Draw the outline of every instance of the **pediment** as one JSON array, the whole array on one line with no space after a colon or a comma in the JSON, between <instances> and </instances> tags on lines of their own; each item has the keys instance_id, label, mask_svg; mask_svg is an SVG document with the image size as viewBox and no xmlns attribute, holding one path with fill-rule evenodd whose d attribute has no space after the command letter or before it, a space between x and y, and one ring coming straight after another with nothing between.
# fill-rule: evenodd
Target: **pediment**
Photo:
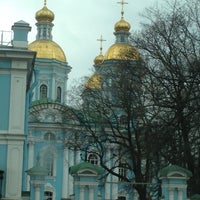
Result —
<instances>
[{"instance_id":1,"label":"pediment","mask_svg":"<svg viewBox=\"0 0 200 200\"><path fill-rule=\"evenodd\" d=\"M93 176L91 175L96 176L97 176L97 172L95 170L87 169L88 168L80 170L78 172L79 175L88 175Z\"/></svg>"},{"instance_id":2,"label":"pediment","mask_svg":"<svg viewBox=\"0 0 200 200\"><path fill-rule=\"evenodd\" d=\"M182 178L186 177L186 174L176 171L170 173L166 176L171 177L178 177L176 178L184 177Z\"/></svg>"}]
</instances>

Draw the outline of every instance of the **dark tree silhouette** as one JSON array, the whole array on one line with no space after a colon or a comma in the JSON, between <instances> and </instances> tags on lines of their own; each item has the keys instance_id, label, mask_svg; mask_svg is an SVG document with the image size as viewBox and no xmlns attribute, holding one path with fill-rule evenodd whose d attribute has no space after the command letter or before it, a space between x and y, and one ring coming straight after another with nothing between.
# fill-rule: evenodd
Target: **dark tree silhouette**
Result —
<instances>
[{"instance_id":1,"label":"dark tree silhouette","mask_svg":"<svg viewBox=\"0 0 200 200\"><path fill-rule=\"evenodd\" d=\"M160 132L158 141L162 146L160 149L160 154L166 162L173 163L187 168L194 174L189 184L189 190L191 194L199 192L200 184L200 175L199 171L200 167L200 120L200 53L200 6L198 0L190 1L168 1L162 9L154 8L147 10L145 16L149 21L143 24L141 32L133 37L132 41L135 45L142 53L148 64L148 72L151 76L151 86L150 99L155 110L159 112L156 120L160 128Z\"/></svg>"}]
</instances>

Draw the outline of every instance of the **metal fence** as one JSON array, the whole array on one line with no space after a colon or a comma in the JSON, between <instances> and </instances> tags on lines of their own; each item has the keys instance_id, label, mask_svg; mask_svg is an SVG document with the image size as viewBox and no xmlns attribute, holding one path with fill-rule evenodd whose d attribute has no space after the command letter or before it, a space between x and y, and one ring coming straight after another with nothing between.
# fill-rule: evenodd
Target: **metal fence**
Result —
<instances>
[{"instance_id":1,"label":"metal fence","mask_svg":"<svg viewBox=\"0 0 200 200\"><path fill-rule=\"evenodd\" d=\"M11 42L13 38L13 34L12 31L8 31L0 30L0 46L11 46Z\"/></svg>"}]
</instances>

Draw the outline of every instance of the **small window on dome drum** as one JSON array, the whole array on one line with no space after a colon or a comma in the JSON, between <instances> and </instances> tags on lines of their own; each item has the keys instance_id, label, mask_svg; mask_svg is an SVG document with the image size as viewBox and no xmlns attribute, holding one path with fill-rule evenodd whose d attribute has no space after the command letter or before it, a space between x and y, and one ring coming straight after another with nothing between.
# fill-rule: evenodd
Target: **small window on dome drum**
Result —
<instances>
[{"instance_id":1,"label":"small window on dome drum","mask_svg":"<svg viewBox=\"0 0 200 200\"><path fill-rule=\"evenodd\" d=\"M125 39L123 35L121 37L121 42L125 42Z\"/></svg>"},{"instance_id":2,"label":"small window on dome drum","mask_svg":"<svg viewBox=\"0 0 200 200\"><path fill-rule=\"evenodd\" d=\"M47 86L44 84L43 83L40 87L40 99L48 98L47 97Z\"/></svg>"},{"instance_id":3,"label":"small window on dome drum","mask_svg":"<svg viewBox=\"0 0 200 200\"><path fill-rule=\"evenodd\" d=\"M56 100L59 102L61 102L61 87L57 87L57 96Z\"/></svg>"}]
</instances>

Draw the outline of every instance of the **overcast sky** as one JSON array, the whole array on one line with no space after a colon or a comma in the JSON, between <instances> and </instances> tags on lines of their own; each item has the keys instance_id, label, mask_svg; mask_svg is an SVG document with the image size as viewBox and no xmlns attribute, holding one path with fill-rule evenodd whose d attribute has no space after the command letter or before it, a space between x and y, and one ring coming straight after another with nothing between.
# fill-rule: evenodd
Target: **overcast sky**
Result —
<instances>
[{"instance_id":1,"label":"overcast sky","mask_svg":"<svg viewBox=\"0 0 200 200\"><path fill-rule=\"evenodd\" d=\"M109 47L115 42L115 38L113 34L114 30L114 24L121 19L121 4L116 3L122 0L47 0L47 7L54 12L55 16L53 31L53 40L61 46L65 53L68 62L72 69L71 73L69 75L69 81L72 85L73 80L81 77L90 75L93 67L93 60L99 53L100 44L97 40L102 35L106 42L103 43L103 53L105 53ZM29 42L34 41L36 36L35 13L42 8L44 4L44 0L0 0L1 9L0 14L0 30L10 30L12 25L19 20L23 20L29 23L33 30L29 34ZM131 24L131 31L139 30L139 24L143 18L139 15L143 12L146 7L155 5L159 0L125 0L129 3L124 7L125 15L124 13L125 20Z\"/></svg>"}]
</instances>

